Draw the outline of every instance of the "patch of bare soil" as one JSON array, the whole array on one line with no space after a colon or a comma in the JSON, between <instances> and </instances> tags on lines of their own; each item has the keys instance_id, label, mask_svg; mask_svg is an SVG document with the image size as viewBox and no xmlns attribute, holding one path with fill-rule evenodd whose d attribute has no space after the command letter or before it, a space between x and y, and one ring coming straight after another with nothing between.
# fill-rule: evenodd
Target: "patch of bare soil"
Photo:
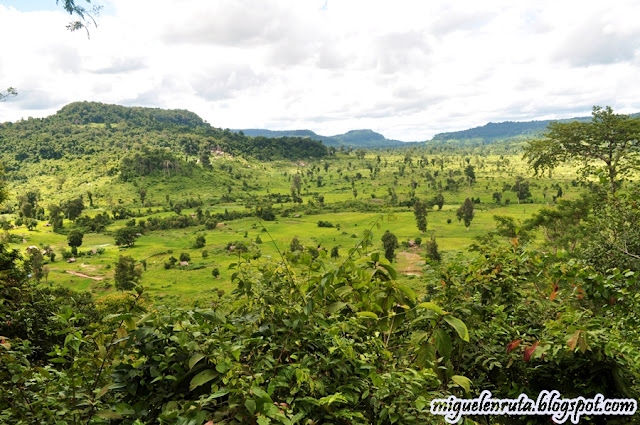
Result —
<instances>
[{"instance_id":1,"label":"patch of bare soil","mask_svg":"<svg viewBox=\"0 0 640 425\"><path fill-rule=\"evenodd\" d=\"M415 253L402 251L397 254L397 260L398 266L397 271L402 274L409 275L421 276L423 272L422 271L422 265L425 263L421 256Z\"/></svg>"},{"instance_id":2,"label":"patch of bare soil","mask_svg":"<svg viewBox=\"0 0 640 425\"><path fill-rule=\"evenodd\" d=\"M99 277L91 276L81 273L73 271L68 270L65 272L75 276L87 278L94 280L99 281L103 280L103 277Z\"/></svg>"}]
</instances>

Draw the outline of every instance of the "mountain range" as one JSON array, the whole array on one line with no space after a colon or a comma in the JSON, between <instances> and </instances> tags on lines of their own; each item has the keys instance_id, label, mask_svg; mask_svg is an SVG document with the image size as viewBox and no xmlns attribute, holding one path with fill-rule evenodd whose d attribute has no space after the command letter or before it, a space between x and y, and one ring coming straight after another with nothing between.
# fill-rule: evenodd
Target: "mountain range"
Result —
<instances>
[{"instance_id":1,"label":"mountain range","mask_svg":"<svg viewBox=\"0 0 640 425\"><path fill-rule=\"evenodd\" d=\"M549 124L555 121L566 122L575 121L586 122L591 120L591 116L584 116L565 119L553 120L540 120L519 122L509 121L495 123L491 122L484 125L464 130L440 133L435 135L432 139L425 141L426 144L441 144L447 142L458 142L466 144L472 143L477 144L489 144L504 140L526 140L541 137ZM310 130L287 130L245 129L243 130L231 130L235 132L242 131L246 136L257 137L302 137L317 140L328 146L360 148L392 148L416 146L417 142L409 142L387 139L381 134L370 130L353 130L343 134L332 136L321 136ZM640 117L640 113L634 113L631 117Z\"/></svg>"},{"instance_id":2,"label":"mountain range","mask_svg":"<svg viewBox=\"0 0 640 425\"><path fill-rule=\"evenodd\" d=\"M327 146L340 147L365 148L404 147L414 145L420 142L405 142L397 140L387 139L381 134L368 129L358 130L352 130L346 133L332 136L327 136L319 135L310 130L284 130L280 131L276 130L258 129L244 129L242 130L231 130L235 132L241 132L245 135L251 137L267 137L271 138L286 137L302 137L320 141Z\"/></svg>"}]
</instances>

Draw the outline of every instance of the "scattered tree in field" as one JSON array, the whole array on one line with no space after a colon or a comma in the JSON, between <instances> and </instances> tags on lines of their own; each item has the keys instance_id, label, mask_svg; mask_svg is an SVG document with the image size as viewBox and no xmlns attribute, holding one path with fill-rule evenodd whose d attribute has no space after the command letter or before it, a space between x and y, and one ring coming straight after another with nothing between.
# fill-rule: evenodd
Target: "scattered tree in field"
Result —
<instances>
[{"instance_id":1,"label":"scattered tree in field","mask_svg":"<svg viewBox=\"0 0 640 425\"><path fill-rule=\"evenodd\" d=\"M301 178L299 174L295 174L293 177L291 187L291 193L293 198L296 199L300 197L302 183L301 182Z\"/></svg>"},{"instance_id":2,"label":"scattered tree in field","mask_svg":"<svg viewBox=\"0 0 640 425\"><path fill-rule=\"evenodd\" d=\"M30 266L32 272L32 276L38 283L42 279L43 275L43 262L44 258L40 249L36 247L31 247L27 249Z\"/></svg>"},{"instance_id":3,"label":"scattered tree in field","mask_svg":"<svg viewBox=\"0 0 640 425\"><path fill-rule=\"evenodd\" d=\"M121 255L116 263L114 278L116 289L123 291L132 289L139 280L142 272L136 268L136 261L130 256L123 256Z\"/></svg>"},{"instance_id":4,"label":"scattered tree in field","mask_svg":"<svg viewBox=\"0 0 640 425\"><path fill-rule=\"evenodd\" d=\"M68 240L68 244L71 248L73 255L77 255L77 248L82 245L83 239L84 234L80 231L78 230L74 230L69 233L69 234L67 238Z\"/></svg>"},{"instance_id":5,"label":"scattered tree in field","mask_svg":"<svg viewBox=\"0 0 640 425\"><path fill-rule=\"evenodd\" d=\"M502 193L500 192L494 192L492 196L492 197L498 205L499 203L500 205L502 197Z\"/></svg>"},{"instance_id":6,"label":"scattered tree in field","mask_svg":"<svg viewBox=\"0 0 640 425\"><path fill-rule=\"evenodd\" d=\"M74 220L80 216L85 207L81 196L72 200L65 202L62 206L62 210L65 214L68 219Z\"/></svg>"},{"instance_id":7,"label":"scattered tree in field","mask_svg":"<svg viewBox=\"0 0 640 425\"><path fill-rule=\"evenodd\" d=\"M388 230L382 235L382 240L385 253L385 257L388 261L393 262L395 258L395 249L399 247L398 241L396 236Z\"/></svg>"},{"instance_id":8,"label":"scattered tree in field","mask_svg":"<svg viewBox=\"0 0 640 425\"><path fill-rule=\"evenodd\" d=\"M196 249L202 248L204 247L206 243L206 239L204 235L198 235L193 245L193 248Z\"/></svg>"},{"instance_id":9,"label":"scattered tree in field","mask_svg":"<svg viewBox=\"0 0 640 425\"><path fill-rule=\"evenodd\" d=\"M474 207L473 203L470 198L466 198L462 206L458 209L456 214L459 221L464 221L465 226L468 230L472 220L474 216Z\"/></svg>"},{"instance_id":10,"label":"scattered tree in field","mask_svg":"<svg viewBox=\"0 0 640 425\"><path fill-rule=\"evenodd\" d=\"M141 206L142 204L143 206L146 198L147 193L146 189L143 188L138 191L138 192L140 199Z\"/></svg>"},{"instance_id":11,"label":"scattered tree in field","mask_svg":"<svg viewBox=\"0 0 640 425\"><path fill-rule=\"evenodd\" d=\"M58 233L63 227L63 218L62 213L61 215L62 210L60 206L55 204L48 205L49 215L49 220L52 225L54 233Z\"/></svg>"},{"instance_id":12,"label":"scattered tree in field","mask_svg":"<svg viewBox=\"0 0 640 425\"><path fill-rule=\"evenodd\" d=\"M474 183L476 182L476 177L474 169L475 168L471 165L467 165L465 169L464 170L464 174L467 178L467 180L470 186Z\"/></svg>"},{"instance_id":13,"label":"scattered tree in field","mask_svg":"<svg viewBox=\"0 0 640 425\"><path fill-rule=\"evenodd\" d=\"M339 252L339 248L338 246L334 246L331 251L330 255L332 259L339 258L340 256Z\"/></svg>"},{"instance_id":14,"label":"scattered tree in field","mask_svg":"<svg viewBox=\"0 0 640 425\"><path fill-rule=\"evenodd\" d=\"M298 239L296 235L292 240L290 244L290 251L292 252L299 251L303 251L304 248Z\"/></svg>"},{"instance_id":15,"label":"scattered tree in field","mask_svg":"<svg viewBox=\"0 0 640 425\"><path fill-rule=\"evenodd\" d=\"M191 258L189 254L184 252L180 254L179 259L182 262L187 262L191 261Z\"/></svg>"},{"instance_id":16,"label":"scattered tree in field","mask_svg":"<svg viewBox=\"0 0 640 425\"><path fill-rule=\"evenodd\" d=\"M614 114L611 107L602 108L594 105L591 122L579 122L575 121L567 123L553 122L549 125L543 139L531 141L525 148L525 157L536 173L541 173L546 170L555 168L559 163L573 161L581 165L581 171L583 175L592 175L601 176L603 180L608 182L611 193L615 193L619 185L620 178L627 176L638 168L638 164L640 160L640 118L631 118L627 115Z\"/></svg>"},{"instance_id":17,"label":"scattered tree in field","mask_svg":"<svg viewBox=\"0 0 640 425\"><path fill-rule=\"evenodd\" d=\"M438 246L435 235L432 235L430 240L426 242L426 254L427 258L434 262L440 262L442 258L438 248Z\"/></svg>"},{"instance_id":18,"label":"scattered tree in field","mask_svg":"<svg viewBox=\"0 0 640 425\"><path fill-rule=\"evenodd\" d=\"M416 221L417 226L421 233L425 233L427 226L427 206L426 202L418 199L414 203L414 213Z\"/></svg>"},{"instance_id":19,"label":"scattered tree in field","mask_svg":"<svg viewBox=\"0 0 640 425\"><path fill-rule=\"evenodd\" d=\"M128 226L117 230L114 234L115 244L119 246L133 246L137 237L138 237L139 232L136 227L130 227Z\"/></svg>"},{"instance_id":20,"label":"scattered tree in field","mask_svg":"<svg viewBox=\"0 0 640 425\"><path fill-rule=\"evenodd\" d=\"M519 204L522 201L524 201L532 196L530 190L530 186L529 182L525 180L520 176L517 176L515 184L510 189L516 194Z\"/></svg>"},{"instance_id":21,"label":"scattered tree in field","mask_svg":"<svg viewBox=\"0 0 640 425\"><path fill-rule=\"evenodd\" d=\"M443 195L442 192L440 192L434 197L433 201L434 205L436 205L438 206L438 210L442 210L445 200Z\"/></svg>"},{"instance_id":22,"label":"scattered tree in field","mask_svg":"<svg viewBox=\"0 0 640 425\"><path fill-rule=\"evenodd\" d=\"M31 231L35 228L37 227L38 221L35 219L29 218L25 220L25 225L29 231Z\"/></svg>"},{"instance_id":23,"label":"scattered tree in field","mask_svg":"<svg viewBox=\"0 0 640 425\"><path fill-rule=\"evenodd\" d=\"M218 278L220 276L220 272L218 267L214 267L212 270L212 275L214 278Z\"/></svg>"}]
</instances>

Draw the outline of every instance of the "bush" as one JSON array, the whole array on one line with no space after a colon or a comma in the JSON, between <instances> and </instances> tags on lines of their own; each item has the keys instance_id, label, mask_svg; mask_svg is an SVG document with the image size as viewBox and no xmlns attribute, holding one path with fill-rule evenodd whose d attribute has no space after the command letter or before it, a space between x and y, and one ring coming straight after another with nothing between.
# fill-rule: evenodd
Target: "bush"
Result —
<instances>
[{"instance_id":1,"label":"bush","mask_svg":"<svg viewBox=\"0 0 640 425\"><path fill-rule=\"evenodd\" d=\"M318 220L317 226L320 227L332 228L335 226L330 222L328 221L324 221L320 220L319 222Z\"/></svg>"},{"instance_id":2,"label":"bush","mask_svg":"<svg viewBox=\"0 0 640 425\"><path fill-rule=\"evenodd\" d=\"M187 262L191 261L190 255L187 253L183 253L185 252L181 253L179 257L180 261L181 262L185 261Z\"/></svg>"},{"instance_id":3,"label":"bush","mask_svg":"<svg viewBox=\"0 0 640 425\"><path fill-rule=\"evenodd\" d=\"M196 249L202 248L205 246L206 242L205 236L203 235L198 235L193 245L193 248Z\"/></svg>"}]
</instances>

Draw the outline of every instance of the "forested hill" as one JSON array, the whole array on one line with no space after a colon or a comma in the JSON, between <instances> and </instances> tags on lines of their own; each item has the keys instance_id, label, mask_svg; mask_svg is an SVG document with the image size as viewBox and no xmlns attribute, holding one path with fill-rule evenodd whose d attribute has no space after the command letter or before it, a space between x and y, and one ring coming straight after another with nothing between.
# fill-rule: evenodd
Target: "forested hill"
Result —
<instances>
[{"instance_id":1,"label":"forested hill","mask_svg":"<svg viewBox=\"0 0 640 425\"><path fill-rule=\"evenodd\" d=\"M207 126L204 120L194 113L186 110L167 110L158 108L130 107L92 102L75 102L65 106L51 118L55 121L64 121L74 124L115 124L125 122L129 125L147 127L151 127L167 125L190 126L190 127Z\"/></svg>"},{"instance_id":2,"label":"forested hill","mask_svg":"<svg viewBox=\"0 0 640 425\"><path fill-rule=\"evenodd\" d=\"M556 120L548 120L517 122L510 121L495 123L491 122L481 126L459 131L440 133L434 136L428 143L434 143L448 141L491 143L504 140L528 140L542 136L549 124L554 121L565 122L575 121L586 122L591 120L592 116L587 116ZM632 117L639 117L640 113L629 115Z\"/></svg>"},{"instance_id":3,"label":"forested hill","mask_svg":"<svg viewBox=\"0 0 640 425\"><path fill-rule=\"evenodd\" d=\"M377 148L394 147L392 148L415 146L415 142L404 142L385 138L382 134L373 131L368 129L360 130L353 130L346 133L333 136L327 136L319 135L310 130L284 130L248 129L242 130L233 130L233 131L242 133L248 136L275 137L305 137L311 139L320 141L327 146L339 147L340 146L358 148Z\"/></svg>"},{"instance_id":4,"label":"forested hill","mask_svg":"<svg viewBox=\"0 0 640 425\"><path fill-rule=\"evenodd\" d=\"M49 160L94 160L99 157L101 162L109 165L110 172L125 175L150 174L162 164L170 164L171 168L182 169L190 163L207 163L211 155L226 154L246 156L262 160L317 158L328 155L328 149L321 142L302 137L283 137L279 138L249 137L231 131L212 127L194 113L183 110L166 110L151 108L129 107L91 102L78 102L67 105L54 115L44 118L32 118L14 123L8 122L0 124L0 158L11 178L20 178L21 170L26 163L37 163ZM124 172L126 167L136 169Z\"/></svg>"}]
</instances>

